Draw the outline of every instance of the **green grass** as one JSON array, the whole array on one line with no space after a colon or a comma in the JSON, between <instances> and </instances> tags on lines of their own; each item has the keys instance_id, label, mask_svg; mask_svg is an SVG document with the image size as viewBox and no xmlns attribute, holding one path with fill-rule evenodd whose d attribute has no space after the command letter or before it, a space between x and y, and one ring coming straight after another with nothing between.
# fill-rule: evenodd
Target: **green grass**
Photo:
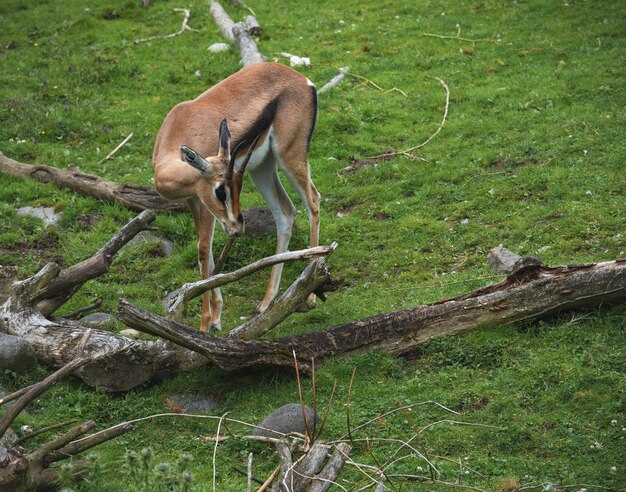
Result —
<instances>
[{"instance_id":1,"label":"green grass","mask_svg":"<svg viewBox=\"0 0 626 492\"><path fill-rule=\"evenodd\" d=\"M322 243L340 243L330 262L334 276L345 276L347 284L312 312L294 316L275 331L275 336L317 330L356 318L439 300L490 283L485 254L499 243L520 254L539 254L549 264L598 262L626 256L625 19L621 2L560 0L542 1L300 1L249 2L264 29L258 46L270 58L284 51L312 58L312 68L301 70L320 88L344 66L381 87L354 76L319 99L319 117L310 157L313 178L322 195ZM479 425L438 424L422 432L423 444L442 472L440 479L490 490L512 490L516 484L626 488L623 457L626 453L625 308L608 306L593 312L570 314L522 327L499 327L432 341L421 348L418 359L408 366L388 355L369 353L329 362L317 374L319 405L324 405L336 379L338 387L323 438L334 440L346 433L345 407L353 368L357 368L350 408L353 427L408 403L435 401L460 415L428 403L375 421L353 437L410 439L416 430L444 419ZM152 144L162 120L173 104L193 97L239 68L236 52L209 54L206 46L222 40L204 1L153 1L147 10L137 1L3 1L0 5L0 150L16 160L65 168L71 164L114 181L150 185ZM70 265L91 255L134 214L125 209L36 182L0 175L0 264L19 266L22 278L31 275L50 260ZM210 393L225 401L217 413L255 423L278 405L298 400L295 378L283 373L233 375L209 367L118 395L102 395L74 381L64 382L43 396L23 421L39 427L70 417L95 420L100 427L167 410L167 396L176 393ZM155 220L160 233L177 244L172 258L152 257L149 246L121 250L108 275L86 285L62 311L67 312L104 298L103 310L114 312L120 296L158 313L164 293L198 277L193 222L187 214L162 214ZM99 448L104 468L103 490L123 490L124 480L116 470L127 451L151 447L157 461L176 462L182 453L192 453L195 490L212 490L212 446L196 436L216 434L215 421L174 419L143 422L133 432ZM254 442L229 441L217 448L217 490L243 490L246 482L230 465L244 467L249 452L255 452L255 475L265 478L274 468L273 452ZM224 325L229 329L251 313L263 294L268 273L262 272L225 290ZM446 96L436 77L450 87L450 112L441 132L416 154L424 161L400 157L348 173L352 161L393 149L403 150L424 142L440 125ZM225 265L229 271L273 252L274 239L240 239ZM374 466L384 463L399 445L378 440L355 443L354 460ZM15 213L24 205L54 206L65 213L56 229ZM193 32L140 44L133 40L176 32L182 19L177 7L190 7ZM429 475L425 462L409 457L393 465L387 473ZM12 389L34 382L46 373L41 369L22 376L3 374L2 383ZM299 211L292 250L308 244L306 217L294 195ZM365 478L354 466L345 470L345 488ZM242 199L246 208L262 201L249 183ZM110 161L97 164L132 131L135 135ZM415 490L417 486L394 477L390 490ZM283 286L295 278L302 265L287 265ZM187 321L197 327L199 304L195 303ZM235 19L247 13L222 3ZM83 218L98 215L93 225L86 228ZM218 232L216 249L225 240Z\"/></svg>"}]
</instances>

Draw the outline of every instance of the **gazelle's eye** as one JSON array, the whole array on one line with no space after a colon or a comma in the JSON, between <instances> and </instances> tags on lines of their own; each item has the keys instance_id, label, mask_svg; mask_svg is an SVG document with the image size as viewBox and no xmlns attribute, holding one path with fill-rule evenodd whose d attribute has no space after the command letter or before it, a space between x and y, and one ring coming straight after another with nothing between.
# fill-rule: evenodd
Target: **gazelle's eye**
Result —
<instances>
[{"instance_id":1,"label":"gazelle's eye","mask_svg":"<svg viewBox=\"0 0 626 492\"><path fill-rule=\"evenodd\" d=\"M219 200L223 203L225 203L226 199L226 192L225 187L223 184L218 186L215 190L215 194L218 199Z\"/></svg>"}]
</instances>

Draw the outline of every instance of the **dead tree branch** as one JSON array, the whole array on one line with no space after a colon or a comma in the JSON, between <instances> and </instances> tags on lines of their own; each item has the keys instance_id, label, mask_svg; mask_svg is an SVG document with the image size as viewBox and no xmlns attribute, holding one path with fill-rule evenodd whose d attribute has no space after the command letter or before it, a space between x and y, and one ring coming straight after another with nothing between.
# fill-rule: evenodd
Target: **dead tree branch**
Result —
<instances>
[{"instance_id":1,"label":"dead tree branch","mask_svg":"<svg viewBox=\"0 0 626 492\"><path fill-rule=\"evenodd\" d=\"M462 333L476 328L516 323L522 321L542 318L557 312L591 306L609 302L623 302L626 298L626 259L587 265L551 267L533 264L524 266L514 271L502 281L460 296L430 304L353 321L321 331L267 341L243 341L206 336L199 336L194 330L154 316L128 304L120 305L120 317L128 324L139 330L159 336L204 355L224 369L231 369L262 365L290 366L290 352L295 349L301 361L314 359L319 363L333 356L375 349L407 357L419 345L434 337Z\"/></svg>"},{"instance_id":2,"label":"dead tree branch","mask_svg":"<svg viewBox=\"0 0 626 492\"><path fill-rule=\"evenodd\" d=\"M66 170L44 165L32 165L16 161L6 156L0 150L0 171L18 177L34 179L44 183L51 183L58 187L70 189L81 194L95 197L111 203L117 202L134 211L153 210L157 212L164 211L187 211L187 207L183 202L169 201L161 197L154 188L149 187L115 183L94 175L84 174L74 167Z\"/></svg>"},{"instance_id":3,"label":"dead tree branch","mask_svg":"<svg viewBox=\"0 0 626 492\"><path fill-rule=\"evenodd\" d=\"M264 258L230 273L214 275L207 279L191 283L186 284L180 289L171 294L169 303L166 309L166 313L173 319L181 320L183 316L187 305L190 300L201 295L205 292L225 285L241 279L262 269L277 264L295 260L310 259L320 256L326 256L332 253L336 247L336 243L330 246L320 246L304 250L283 253Z\"/></svg>"}]
</instances>

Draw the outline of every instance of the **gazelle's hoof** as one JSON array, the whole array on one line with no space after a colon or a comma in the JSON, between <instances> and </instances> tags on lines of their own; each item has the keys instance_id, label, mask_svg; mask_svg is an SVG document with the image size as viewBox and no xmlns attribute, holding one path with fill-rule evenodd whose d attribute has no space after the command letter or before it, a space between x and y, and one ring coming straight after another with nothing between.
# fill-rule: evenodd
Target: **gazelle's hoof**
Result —
<instances>
[{"instance_id":1,"label":"gazelle's hoof","mask_svg":"<svg viewBox=\"0 0 626 492\"><path fill-rule=\"evenodd\" d=\"M221 331L221 322L220 324L212 325L209 326L209 332L212 333L216 332Z\"/></svg>"}]
</instances>

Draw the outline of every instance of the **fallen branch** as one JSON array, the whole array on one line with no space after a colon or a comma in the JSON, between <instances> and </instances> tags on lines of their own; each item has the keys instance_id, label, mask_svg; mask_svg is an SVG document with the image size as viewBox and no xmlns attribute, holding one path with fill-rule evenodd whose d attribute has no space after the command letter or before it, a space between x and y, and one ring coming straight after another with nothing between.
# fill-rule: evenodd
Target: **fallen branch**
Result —
<instances>
[{"instance_id":1,"label":"fallen branch","mask_svg":"<svg viewBox=\"0 0 626 492\"><path fill-rule=\"evenodd\" d=\"M32 165L16 161L6 156L0 151L0 171L18 177L34 179L44 183L51 183L58 187L70 189L81 194L95 197L111 203L119 203L128 208L135 211L152 210L157 212L164 211L177 211L188 210L184 202L168 201L161 197L154 188L150 187L120 184L96 176L83 173L76 168L71 168L67 170L45 165Z\"/></svg>"},{"instance_id":2,"label":"fallen branch","mask_svg":"<svg viewBox=\"0 0 626 492\"><path fill-rule=\"evenodd\" d=\"M214 275L207 279L185 284L178 290L169 295L169 301L166 307L166 313L173 319L182 319L188 302L206 292L241 279L262 269L277 264L296 260L311 259L317 256L326 256L332 253L336 247L336 243L330 246L321 246L292 252L288 252L264 258L230 273Z\"/></svg>"},{"instance_id":3,"label":"fallen branch","mask_svg":"<svg viewBox=\"0 0 626 492\"><path fill-rule=\"evenodd\" d=\"M557 312L613 302L624 302L626 298L626 259L587 265L552 267L528 265L514 271L502 281L464 295L427 305L379 315L350 322L321 331L267 341L244 341L200 335L194 330L158 317L125 303L120 306L120 316L127 324L139 330L159 336L202 354L227 370L263 365L291 366L290 353L295 349L300 360L312 360L322 362L333 356L376 349L407 357L416 347L434 337L461 333L481 327L510 324L533 319L543 318ZM311 369L307 363L301 362L302 367Z\"/></svg>"},{"instance_id":4,"label":"fallen branch","mask_svg":"<svg viewBox=\"0 0 626 492\"><path fill-rule=\"evenodd\" d=\"M11 335L19 336L31 344L41 364L57 368L67 366L88 385L97 387L102 391L124 391L152 379L172 374L179 370L206 364L204 357L161 340L136 340L114 333L94 329L85 347L86 362L81 366L73 367L74 349L86 330L78 322L61 318L50 320L43 314L52 312L65 302L82 283L107 271L114 254L138 232L147 227L149 222L154 219L154 212L145 211L133 220L92 257L78 264L62 270L57 264L49 263L31 278L19 281L17 268L0 266L0 330ZM13 399L13 395L0 399L1 404Z\"/></svg>"},{"instance_id":5,"label":"fallen branch","mask_svg":"<svg viewBox=\"0 0 626 492\"><path fill-rule=\"evenodd\" d=\"M339 73L317 91L318 95L326 92L339 85L345 78L345 76L349 69L347 66L339 68Z\"/></svg>"},{"instance_id":6,"label":"fallen branch","mask_svg":"<svg viewBox=\"0 0 626 492\"><path fill-rule=\"evenodd\" d=\"M115 148L104 158L97 163L100 164L110 159L116 154L118 150L124 146L132 137L133 136L133 132L132 132Z\"/></svg>"},{"instance_id":7,"label":"fallen branch","mask_svg":"<svg viewBox=\"0 0 626 492\"><path fill-rule=\"evenodd\" d=\"M173 11L183 13L183 19L182 24L180 30L174 33L166 35L157 36L153 36L148 38L140 39L136 39L133 44L139 44L157 39L165 39L174 37L184 33L186 31L199 32L195 29L190 28L188 24L190 16L190 10L185 8L174 8Z\"/></svg>"},{"instance_id":8,"label":"fallen branch","mask_svg":"<svg viewBox=\"0 0 626 492\"><path fill-rule=\"evenodd\" d=\"M37 308L42 315L47 317L51 315L71 298L85 282L100 276L108 272L113 257L117 252L140 232L151 228L149 225L156 217L153 211L144 211L126 225L96 253L91 257L59 272L58 276L43 287L35 295L35 299L38 303Z\"/></svg>"}]
</instances>

